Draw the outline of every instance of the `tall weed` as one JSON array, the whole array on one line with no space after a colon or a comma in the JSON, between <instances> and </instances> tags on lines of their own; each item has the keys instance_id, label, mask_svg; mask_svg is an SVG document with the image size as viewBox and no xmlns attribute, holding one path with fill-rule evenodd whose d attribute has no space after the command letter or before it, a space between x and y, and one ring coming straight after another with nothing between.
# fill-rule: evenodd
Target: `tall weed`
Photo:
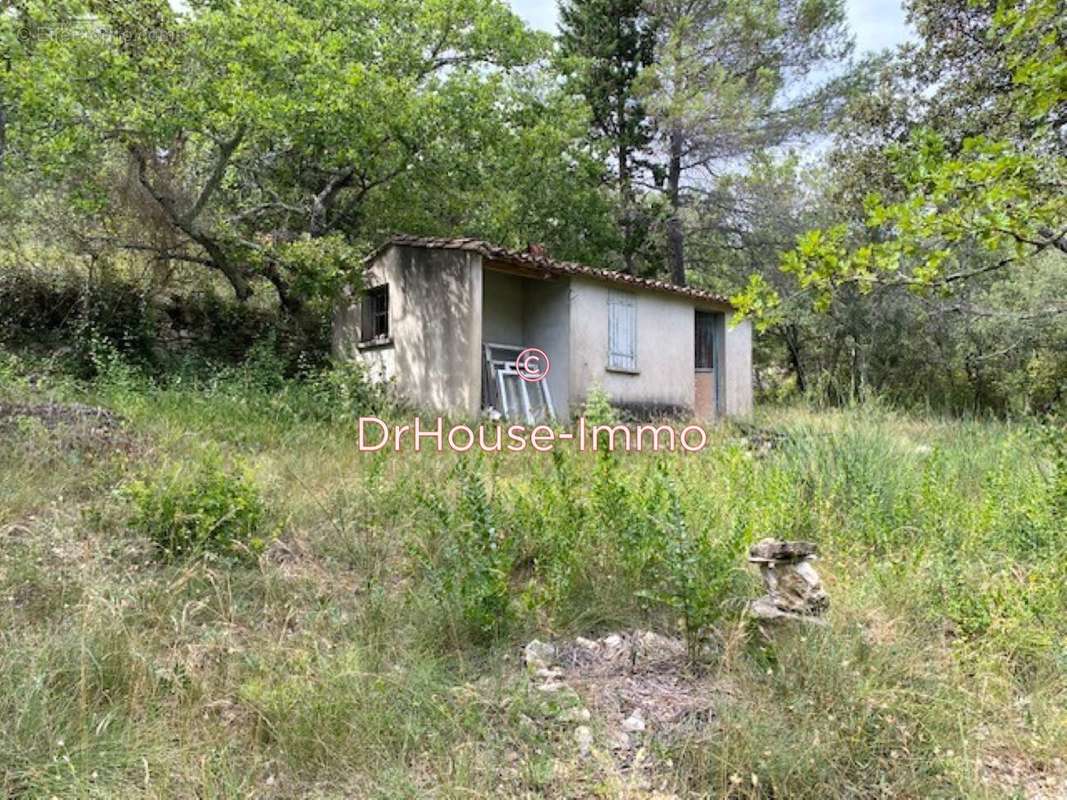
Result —
<instances>
[{"instance_id":1,"label":"tall weed","mask_svg":"<svg viewBox=\"0 0 1067 800\"><path fill-rule=\"evenodd\" d=\"M179 464L165 468L145 478L131 481L120 489L120 495L130 502L133 510L129 526L153 543L160 558L169 561L198 555L235 561L254 561L265 547L270 533L269 512L259 490L247 469L227 470L218 452L209 451L200 462L189 466Z\"/></svg>"}]
</instances>

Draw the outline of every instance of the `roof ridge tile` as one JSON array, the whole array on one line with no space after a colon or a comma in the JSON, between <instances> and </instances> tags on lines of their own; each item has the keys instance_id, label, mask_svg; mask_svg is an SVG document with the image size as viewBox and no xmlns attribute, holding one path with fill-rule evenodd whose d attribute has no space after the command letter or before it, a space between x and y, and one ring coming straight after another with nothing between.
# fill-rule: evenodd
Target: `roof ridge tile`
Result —
<instances>
[{"instance_id":1,"label":"roof ridge tile","mask_svg":"<svg viewBox=\"0 0 1067 800\"><path fill-rule=\"evenodd\" d=\"M446 249L473 252L492 259L527 266L533 266L554 274L578 275L613 283L649 289L712 302L734 308L728 298L706 290L676 285L657 279L640 277L600 267L595 267L570 261L559 261L546 256L535 256L526 252L514 250L473 237L427 237L399 233L391 236L363 260L366 266L391 246L421 247L427 249Z\"/></svg>"}]
</instances>

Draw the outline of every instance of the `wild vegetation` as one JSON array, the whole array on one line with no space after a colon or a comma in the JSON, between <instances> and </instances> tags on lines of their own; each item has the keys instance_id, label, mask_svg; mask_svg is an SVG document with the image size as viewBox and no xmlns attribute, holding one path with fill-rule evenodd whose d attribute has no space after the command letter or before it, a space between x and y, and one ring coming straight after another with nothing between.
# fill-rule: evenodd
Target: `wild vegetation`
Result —
<instances>
[{"instance_id":1,"label":"wild vegetation","mask_svg":"<svg viewBox=\"0 0 1067 800\"><path fill-rule=\"evenodd\" d=\"M187 317L124 301L128 288L78 294L74 314L23 328L29 313L9 315L0 364L0 737L0 794L17 797L339 796L804 797L849 796L1039 797L1063 787L1065 746L1067 438L1053 418L1002 421L896 410L872 396L843 408L763 404L757 424L783 434L769 453L730 425L712 430L712 447L700 455L531 454L486 456L358 453L354 421L365 412L406 419L357 369L300 355L288 341L262 333L257 312L216 301L186 308L205 329L230 332L224 348L213 338L178 336ZM676 720L650 722L626 754L612 748L618 719L603 697L629 702L615 684L580 675L571 692L548 695L522 665L522 647L533 638L561 643L637 630L656 630L678 646L639 687L653 702L701 701ZM828 626L764 636L743 610L761 588L744 559L747 546L767 534L816 541L832 604ZM615 412L596 396L585 413L606 422ZM594 733L587 756L574 733L584 724Z\"/></svg>"},{"instance_id":2,"label":"wild vegetation","mask_svg":"<svg viewBox=\"0 0 1067 800\"><path fill-rule=\"evenodd\" d=\"M106 405L124 419L103 447L93 433L5 414L1 506L0 786L5 796L637 797L1026 796L1065 779L1067 681L1063 445L1034 424L914 417L870 403L842 410L768 409L761 420L786 434L780 446L760 456L734 428L721 428L700 455L509 454L360 454L354 439L358 378L335 375L289 382L273 368L237 368L202 379L152 381L117 357L91 382L73 378L48 362L6 355L0 406L48 400ZM643 761L626 763L606 744L613 722L594 705L592 756L580 756L567 709L591 699L544 694L522 666L522 645L533 637L558 641L633 629L656 629L686 644L672 670L707 687L711 718L650 728L642 735ZM747 545L768 534L815 540L832 603L829 625L764 637L742 611L760 589L744 559ZM231 541L263 541L232 558ZM190 547L173 546L188 531Z\"/></svg>"}]
</instances>

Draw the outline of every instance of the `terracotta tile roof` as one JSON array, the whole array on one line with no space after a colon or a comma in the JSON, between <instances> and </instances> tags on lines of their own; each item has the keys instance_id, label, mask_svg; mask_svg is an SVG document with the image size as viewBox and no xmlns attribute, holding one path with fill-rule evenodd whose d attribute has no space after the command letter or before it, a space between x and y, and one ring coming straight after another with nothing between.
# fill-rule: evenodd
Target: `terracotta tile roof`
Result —
<instances>
[{"instance_id":1,"label":"terracotta tile roof","mask_svg":"<svg viewBox=\"0 0 1067 800\"><path fill-rule=\"evenodd\" d=\"M680 287L664 281L634 276L602 268L596 268L572 262L559 261L525 252L512 250L472 238L442 238L395 235L385 242L367 258L365 263L369 263L391 246L403 246L430 249L457 250L476 253L488 259L530 269L542 271L547 275L580 276L611 283L649 290L664 292L732 307L728 298L711 292L690 287Z\"/></svg>"}]
</instances>

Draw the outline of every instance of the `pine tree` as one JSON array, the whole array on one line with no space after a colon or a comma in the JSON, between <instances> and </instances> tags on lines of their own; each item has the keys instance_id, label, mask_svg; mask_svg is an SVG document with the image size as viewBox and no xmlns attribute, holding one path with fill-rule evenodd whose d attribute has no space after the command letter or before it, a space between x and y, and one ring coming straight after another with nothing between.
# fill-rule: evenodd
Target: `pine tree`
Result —
<instances>
[{"instance_id":1,"label":"pine tree","mask_svg":"<svg viewBox=\"0 0 1067 800\"><path fill-rule=\"evenodd\" d=\"M649 0L647 7L657 32L654 64L643 71L634 89L654 120L666 163L667 251L672 282L685 284L683 209L687 193L699 179L715 176L725 164L736 164L756 153L787 143L823 125L847 84L846 80L816 83L810 79L849 53L851 46L842 0Z\"/></svg>"},{"instance_id":2,"label":"pine tree","mask_svg":"<svg viewBox=\"0 0 1067 800\"><path fill-rule=\"evenodd\" d=\"M634 186L648 169L649 150L653 135L650 119L635 94L634 85L641 71L651 63L654 51L654 30L643 11L643 0L562 0L560 44L566 70L574 88L585 97L592 111L596 138L611 144L619 206L619 222L623 237L623 256L626 272L634 272L637 253L647 233L647 224L640 219Z\"/></svg>"}]
</instances>

